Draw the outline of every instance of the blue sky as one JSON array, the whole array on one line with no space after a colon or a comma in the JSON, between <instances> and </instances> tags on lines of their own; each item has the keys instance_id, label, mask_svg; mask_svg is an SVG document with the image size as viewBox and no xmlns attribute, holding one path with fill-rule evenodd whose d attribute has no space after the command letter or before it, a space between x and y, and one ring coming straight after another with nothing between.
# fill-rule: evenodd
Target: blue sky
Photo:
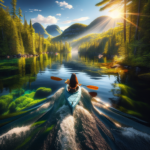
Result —
<instances>
[{"instance_id":1,"label":"blue sky","mask_svg":"<svg viewBox=\"0 0 150 150\"><path fill-rule=\"evenodd\" d=\"M17 10L19 7L23 10L22 11L23 16L25 13L25 16L29 24L30 19L32 19L32 22L38 22L42 24L45 28L49 25L55 24L57 25L63 30L71 25L75 23L89 24L95 19L100 16L106 15L110 15L109 10L103 11L99 11L100 7L97 7L94 5L102 0L17 0ZM11 10L11 3L10 5L11 0L4 0L5 2L4 4L10 8Z\"/></svg>"}]
</instances>

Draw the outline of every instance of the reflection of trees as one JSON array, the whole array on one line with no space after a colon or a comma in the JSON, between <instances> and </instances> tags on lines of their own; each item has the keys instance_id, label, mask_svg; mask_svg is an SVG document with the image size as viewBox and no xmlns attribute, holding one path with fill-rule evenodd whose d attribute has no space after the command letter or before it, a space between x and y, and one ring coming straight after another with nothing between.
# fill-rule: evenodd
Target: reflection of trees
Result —
<instances>
[{"instance_id":1,"label":"reflection of trees","mask_svg":"<svg viewBox=\"0 0 150 150\"><path fill-rule=\"evenodd\" d=\"M46 67L51 67L53 63L58 62L62 63L62 62L64 58L67 62L68 61L71 59L71 53L66 53L68 54L58 54L58 56L54 55L42 54L38 57L34 57L27 59L23 57L19 59L13 59L8 61L10 61L9 63L7 62L7 66L4 65L6 65L4 62L3 65L0 67L5 69L3 70L2 68L0 71L0 89L2 93L4 87L5 89L11 91L14 89L19 89L27 85L27 83L31 83L30 84L36 80L36 76L39 72L40 71L44 71Z\"/></svg>"},{"instance_id":2,"label":"reflection of trees","mask_svg":"<svg viewBox=\"0 0 150 150\"><path fill-rule=\"evenodd\" d=\"M43 71L44 71L44 67L43 64L44 66L43 61L43 54L40 54L39 59L40 57L40 70Z\"/></svg>"},{"instance_id":3,"label":"reflection of trees","mask_svg":"<svg viewBox=\"0 0 150 150\"><path fill-rule=\"evenodd\" d=\"M116 79L115 84L111 84L113 85L113 89L111 90L113 94L114 95L118 97L118 103L115 107L121 111L122 111L129 114L134 115L138 117L146 120L149 121L149 117L150 116L146 115L150 113L150 103L148 99L147 99L149 96L149 91L146 89L150 88L149 84L145 83L137 78L136 73L134 70L131 70L127 73L124 72L120 70L120 72L118 72L118 76Z\"/></svg>"},{"instance_id":4,"label":"reflection of trees","mask_svg":"<svg viewBox=\"0 0 150 150\"><path fill-rule=\"evenodd\" d=\"M44 70L48 65L48 54L43 54L43 64Z\"/></svg>"},{"instance_id":5,"label":"reflection of trees","mask_svg":"<svg viewBox=\"0 0 150 150\"><path fill-rule=\"evenodd\" d=\"M82 55L78 58L80 58L81 62L88 66L93 66L95 67L100 66L98 65L104 62L107 63L107 58L106 57L102 58L99 60L98 57L95 57L91 58L86 55Z\"/></svg>"},{"instance_id":6,"label":"reflection of trees","mask_svg":"<svg viewBox=\"0 0 150 150\"><path fill-rule=\"evenodd\" d=\"M20 78L21 77L25 76L25 64L26 66L25 58L23 57L18 60L18 66Z\"/></svg>"}]
</instances>

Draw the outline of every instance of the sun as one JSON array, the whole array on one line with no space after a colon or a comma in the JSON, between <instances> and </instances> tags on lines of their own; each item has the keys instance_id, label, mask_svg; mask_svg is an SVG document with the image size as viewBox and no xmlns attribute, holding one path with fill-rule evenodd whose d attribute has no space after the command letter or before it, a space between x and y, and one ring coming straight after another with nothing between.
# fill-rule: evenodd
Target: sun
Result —
<instances>
[{"instance_id":1,"label":"sun","mask_svg":"<svg viewBox=\"0 0 150 150\"><path fill-rule=\"evenodd\" d=\"M121 18L121 11L119 10L115 10L111 12L110 13L110 17L115 18Z\"/></svg>"}]
</instances>

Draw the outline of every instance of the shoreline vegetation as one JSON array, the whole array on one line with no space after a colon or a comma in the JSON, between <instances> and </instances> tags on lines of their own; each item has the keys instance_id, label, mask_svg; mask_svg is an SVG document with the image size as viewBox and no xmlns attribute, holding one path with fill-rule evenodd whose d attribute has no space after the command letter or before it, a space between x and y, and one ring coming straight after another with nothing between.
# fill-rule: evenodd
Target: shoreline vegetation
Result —
<instances>
[{"instance_id":1,"label":"shoreline vegetation","mask_svg":"<svg viewBox=\"0 0 150 150\"><path fill-rule=\"evenodd\" d=\"M150 68L150 53L149 49L150 43L150 29L149 31L150 23L150 8L149 10L150 5L150 1L142 0L144 1L133 1L131 0L129 4L128 3L122 4L120 0L120 2L123 7L123 11L125 6L126 8L124 15L125 15L124 22L125 23L118 23L118 27L116 27L105 32L98 34L92 35L94 34L88 35L72 42L73 46L76 42L79 46L79 51L80 55L86 55L90 57L93 57L97 55L101 54L110 58L117 62L117 63L135 67L145 67ZM103 11L103 10L112 6L116 4L116 2L111 2L103 0L97 4L95 5L98 6L102 6L99 11Z\"/></svg>"},{"instance_id":2,"label":"shoreline vegetation","mask_svg":"<svg viewBox=\"0 0 150 150\"><path fill-rule=\"evenodd\" d=\"M36 33L32 25L32 21L30 19L30 24L27 23L27 21L24 15L24 23L22 23L21 17L23 17L22 15L22 11L19 7L19 10L16 10L17 1L16 0L12 0L11 4L12 6L12 10L8 9L10 8L3 5L0 5L0 57L7 57L5 58L12 56L17 57L31 55L37 55L49 52L66 53L71 52L71 48L69 43L67 42L63 43L62 41L56 42L52 42L50 37L49 36L46 40L43 35Z\"/></svg>"}]
</instances>

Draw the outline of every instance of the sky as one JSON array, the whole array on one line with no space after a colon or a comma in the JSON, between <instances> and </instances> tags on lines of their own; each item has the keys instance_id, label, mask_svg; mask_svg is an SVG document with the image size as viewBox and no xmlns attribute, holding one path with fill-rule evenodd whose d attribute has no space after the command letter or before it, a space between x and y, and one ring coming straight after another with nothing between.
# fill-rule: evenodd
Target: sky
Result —
<instances>
[{"instance_id":1,"label":"sky","mask_svg":"<svg viewBox=\"0 0 150 150\"><path fill-rule=\"evenodd\" d=\"M75 23L80 23L88 25L95 19L98 17L106 15L110 15L109 9L104 11L99 11L100 7L96 7L95 4L96 4L102 0L17 0L17 9L20 7L22 10L23 17L25 15L25 17L29 24L30 18L32 21L32 23L38 22L42 24L44 27L45 28L49 25L55 24L59 26L62 30L64 30L71 25ZM4 5L9 6L10 10L12 8L11 4L11 0L3 0L5 1ZM24 20L23 18L21 19Z\"/></svg>"}]
</instances>

